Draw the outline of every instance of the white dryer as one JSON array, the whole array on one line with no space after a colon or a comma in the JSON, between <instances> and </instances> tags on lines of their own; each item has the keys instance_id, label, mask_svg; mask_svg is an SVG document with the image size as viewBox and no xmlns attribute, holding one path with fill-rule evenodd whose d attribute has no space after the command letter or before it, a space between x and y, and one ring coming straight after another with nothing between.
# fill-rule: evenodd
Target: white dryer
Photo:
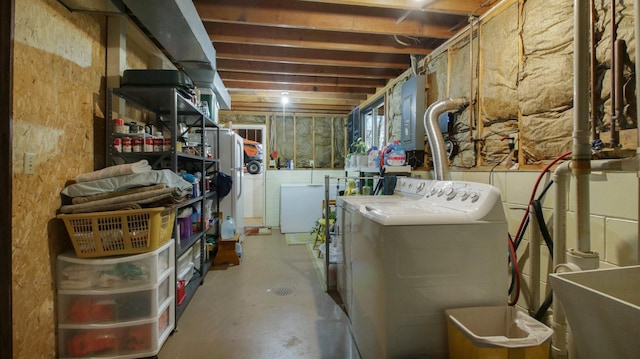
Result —
<instances>
[{"instance_id":1,"label":"white dryer","mask_svg":"<svg viewBox=\"0 0 640 359\"><path fill-rule=\"evenodd\" d=\"M447 357L447 343L445 309L470 306L505 305L507 298L507 224L499 191L492 186L478 183L451 181L425 182L425 195L417 198L367 202L354 212L353 220L359 225L350 237L345 237L344 246L350 248L349 257L345 256L350 272L345 285L350 291L346 300L350 319L352 336L363 359L425 358L432 359L443 359Z\"/></svg>"}]
</instances>

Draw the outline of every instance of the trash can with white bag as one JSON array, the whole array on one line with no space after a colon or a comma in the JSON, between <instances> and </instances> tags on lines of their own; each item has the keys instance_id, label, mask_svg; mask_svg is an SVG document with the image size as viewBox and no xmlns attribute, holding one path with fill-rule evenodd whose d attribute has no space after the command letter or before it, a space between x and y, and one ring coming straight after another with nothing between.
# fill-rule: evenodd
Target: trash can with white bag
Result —
<instances>
[{"instance_id":1,"label":"trash can with white bag","mask_svg":"<svg viewBox=\"0 0 640 359\"><path fill-rule=\"evenodd\" d=\"M550 341L553 330L523 312L508 306L492 306L488 307L474 307L449 309L445 310L447 321L449 359L548 359L550 352Z\"/></svg>"}]
</instances>

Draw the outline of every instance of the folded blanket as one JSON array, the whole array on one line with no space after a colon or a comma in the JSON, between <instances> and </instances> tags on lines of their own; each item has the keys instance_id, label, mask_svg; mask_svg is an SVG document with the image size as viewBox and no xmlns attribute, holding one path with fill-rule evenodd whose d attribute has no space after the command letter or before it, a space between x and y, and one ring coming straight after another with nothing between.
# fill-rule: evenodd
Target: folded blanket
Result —
<instances>
[{"instance_id":1,"label":"folded blanket","mask_svg":"<svg viewBox=\"0 0 640 359\"><path fill-rule=\"evenodd\" d=\"M84 182L97 180L112 177L114 177L149 171L152 169L147 160L144 159L134 163L110 166L103 169L87 173L81 174L76 177L76 182Z\"/></svg>"},{"instance_id":2,"label":"folded blanket","mask_svg":"<svg viewBox=\"0 0 640 359\"><path fill-rule=\"evenodd\" d=\"M186 181L168 168L163 170L155 170L121 176L106 178L92 181L75 183L64 188L61 192L62 195L72 198L88 196L126 190L132 188L150 186L158 184L163 184L167 187L176 187L179 196L185 196L192 193L192 184Z\"/></svg>"},{"instance_id":3,"label":"folded blanket","mask_svg":"<svg viewBox=\"0 0 640 359\"><path fill-rule=\"evenodd\" d=\"M75 213L97 212L118 209L124 209L120 207L135 204L139 205L143 204L156 202L163 199L176 198L181 198L182 196L178 194L179 191L175 188L165 188L119 196L97 200L79 204L67 205L61 207L59 212L64 214Z\"/></svg>"},{"instance_id":4,"label":"folded blanket","mask_svg":"<svg viewBox=\"0 0 640 359\"><path fill-rule=\"evenodd\" d=\"M72 204L80 204L94 201L116 197L129 195L161 189L167 188L165 184L159 184L157 185L147 186L143 187L139 187L121 191L112 192L80 197L76 197L72 199Z\"/></svg>"}]
</instances>

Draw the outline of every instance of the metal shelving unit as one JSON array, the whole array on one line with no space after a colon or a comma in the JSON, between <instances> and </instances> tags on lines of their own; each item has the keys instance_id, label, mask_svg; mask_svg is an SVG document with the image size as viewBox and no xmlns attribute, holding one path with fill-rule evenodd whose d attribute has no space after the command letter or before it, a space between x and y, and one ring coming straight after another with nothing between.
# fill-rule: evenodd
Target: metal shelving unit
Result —
<instances>
[{"instance_id":1,"label":"metal shelving unit","mask_svg":"<svg viewBox=\"0 0 640 359\"><path fill-rule=\"evenodd\" d=\"M217 158L208 157L205 150L206 145L205 129L215 129L217 140L218 128L216 121L204 115L178 87L136 87L111 88L108 94L107 139L106 143L107 165L136 162L142 159L148 160L153 169L170 169L174 171L185 170L190 173L201 172L202 179L199 184L199 195L177 206L176 211L192 205L204 209L206 200L212 200L213 225L220 231L217 215L219 203L215 190L207 190L204 179L209 175L215 179L219 168L219 162ZM122 152L115 149L113 139L128 136L133 137L149 137L145 134L129 134L115 133L113 113L123 113L130 108L141 112L144 124L151 125L163 132L164 137L170 136L170 145L167 150L144 152L144 143L140 152ZM174 236L176 240L175 261L192 248L194 244L199 243L200 262L185 289L186 295L179 306L176 299L176 323L201 284L212 264L212 258L206 259L206 234L204 216L200 215L199 230L186 238L181 238L178 226L178 217L174 225ZM196 139L194 143L201 147L199 153L187 153L180 151L179 141L189 132L189 141ZM212 156L220 153L219 142L215 141L211 146L217 146L211 152ZM176 279L180 269L176 264Z\"/></svg>"}]
</instances>

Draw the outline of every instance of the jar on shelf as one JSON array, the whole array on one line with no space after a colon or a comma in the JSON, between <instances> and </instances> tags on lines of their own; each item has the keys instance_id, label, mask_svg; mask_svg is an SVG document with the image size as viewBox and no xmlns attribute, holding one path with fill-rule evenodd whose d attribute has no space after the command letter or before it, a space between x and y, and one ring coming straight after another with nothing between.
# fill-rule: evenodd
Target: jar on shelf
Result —
<instances>
[{"instance_id":1,"label":"jar on shelf","mask_svg":"<svg viewBox=\"0 0 640 359\"><path fill-rule=\"evenodd\" d=\"M143 142L142 138L138 137L136 137L131 139L132 152L142 152L143 146Z\"/></svg>"},{"instance_id":2,"label":"jar on shelf","mask_svg":"<svg viewBox=\"0 0 640 359\"><path fill-rule=\"evenodd\" d=\"M122 152L127 153L132 151L132 147L131 138L129 137L123 137L122 140Z\"/></svg>"},{"instance_id":3,"label":"jar on shelf","mask_svg":"<svg viewBox=\"0 0 640 359\"><path fill-rule=\"evenodd\" d=\"M114 149L118 152L122 152L122 138L118 137L115 137L113 140L113 145Z\"/></svg>"},{"instance_id":4,"label":"jar on shelf","mask_svg":"<svg viewBox=\"0 0 640 359\"><path fill-rule=\"evenodd\" d=\"M144 137L144 152L153 152L154 148L154 139L153 137L149 135Z\"/></svg>"},{"instance_id":5,"label":"jar on shelf","mask_svg":"<svg viewBox=\"0 0 640 359\"><path fill-rule=\"evenodd\" d=\"M156 152L163 152L164 140L161 132L157 132L153 141L153 151Z\"/></svg>"}]
</instances>

